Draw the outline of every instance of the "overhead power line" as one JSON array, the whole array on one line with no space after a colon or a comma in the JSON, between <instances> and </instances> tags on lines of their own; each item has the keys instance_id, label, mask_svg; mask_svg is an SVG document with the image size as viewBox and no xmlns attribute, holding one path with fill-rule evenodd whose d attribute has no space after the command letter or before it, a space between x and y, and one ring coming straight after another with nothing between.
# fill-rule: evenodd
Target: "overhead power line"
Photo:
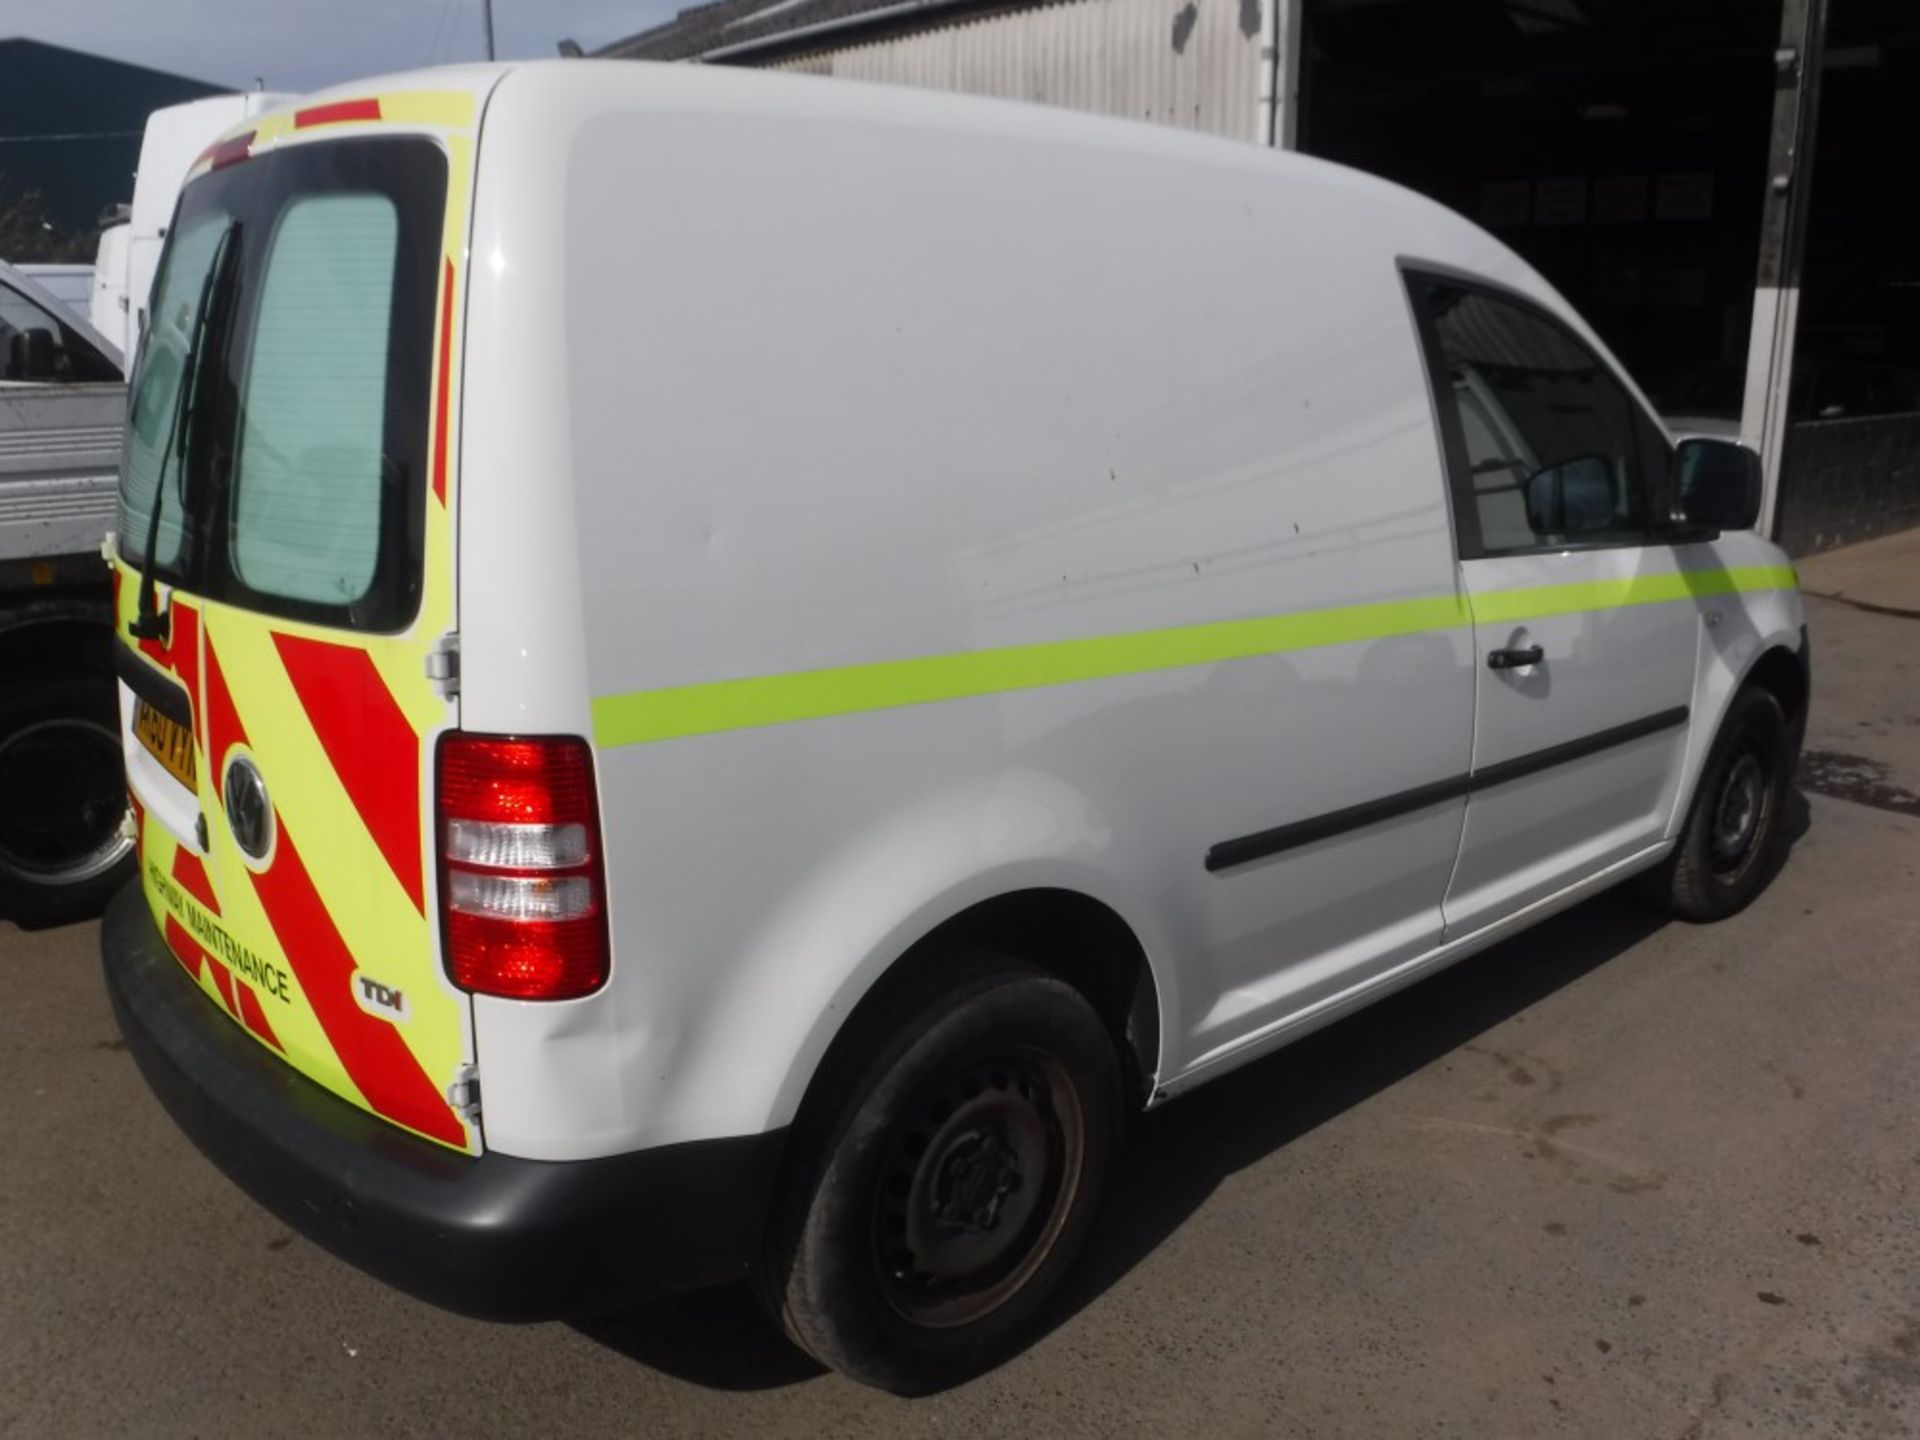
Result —
<instances>
[{"instance_id":1,"label":"overhead power line","mask_svg":"<svg viewBox=\"0 0 1920 1440\"><path fill-rule=\"evenodd\" d=\"M0 135L0 144L17 144L88 140L110 138L138 138L144 133L142 129L104 132L74 132L19 136L13 135Z\"/></svg>"}]
</instances>

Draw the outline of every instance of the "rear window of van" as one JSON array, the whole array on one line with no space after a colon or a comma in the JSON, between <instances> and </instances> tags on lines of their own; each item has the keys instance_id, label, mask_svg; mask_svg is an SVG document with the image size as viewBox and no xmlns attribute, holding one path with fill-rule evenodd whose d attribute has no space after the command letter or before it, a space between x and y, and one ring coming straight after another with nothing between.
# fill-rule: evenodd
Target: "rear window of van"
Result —
<instances>
[{"instance_id":1,"label":"rear window of van","mask_svg":"<svg viewBox=\"0 0 1920 1440\"><path fill-rule=\"evenodd\" d=\"M435 311L446 178L445 156L429 139L401 137L295 145L207 175L186 187L163 261L133 383L118 525L122 557L144 567L151 536L156 576L193 593L270 613L363 630L403 629L419 606Z\"/></svg>"}]
</instances>

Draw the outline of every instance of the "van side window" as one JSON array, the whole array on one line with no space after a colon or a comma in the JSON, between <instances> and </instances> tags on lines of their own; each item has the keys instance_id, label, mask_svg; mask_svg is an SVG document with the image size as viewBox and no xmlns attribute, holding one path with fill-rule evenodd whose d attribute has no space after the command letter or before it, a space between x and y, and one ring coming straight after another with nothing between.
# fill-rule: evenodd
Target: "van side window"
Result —
<instances>
[{"instance_id":1,"label":"van side window","mask_svg":"<svg viewBox=\"0 0 1920 1440\"><path fill-rule=\"evenodd\" d=\"M1427 333L1426 342L1447 451L1463 558L1531 550L1641 544L1647 540L1652 487L1668 463L1668 447L1659 430L1603 361L1567 329L1528 304L1479 288L1414 274L1410 278Z\"/></svg>"}]
</instances>

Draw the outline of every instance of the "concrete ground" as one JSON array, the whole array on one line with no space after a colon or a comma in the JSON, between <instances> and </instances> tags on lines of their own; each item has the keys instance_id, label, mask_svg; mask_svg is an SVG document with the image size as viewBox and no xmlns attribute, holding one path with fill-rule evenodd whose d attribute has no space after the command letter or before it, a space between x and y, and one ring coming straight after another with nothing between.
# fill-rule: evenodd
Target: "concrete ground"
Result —
<instances>
[{"instance_id":1,"label":"concrete ground","mask_svg":"<svg viewBox=\"0 0 1920 1440\"><path fill-rule=\"evenodd\" d=\"M703 1434L1447 1436L1912 1436L1920 1431L1920 691L1912 666L1920 622L1813 601L1818 703L1809 746L1834 759L1808 772L1815 793L1794 808L1798 837L1783 875L1748 913L1714 928L1662 925L1618 895L1602 898L1140 1121L1080 1277L1043 1339L999 1372L931 1400L901 1402L821 1373L787 1348L737 1288L657 1305L591 1327L500 1328L444 1315L382 1288L288 1233L202 1162L151 1101L119 1043L97 979L93 925L28 935L0 925L0 1255L0 1436Z\"/></svg>"},{"instance_id":2,"label":"concrete ground","mask_svg":"<svg viewBox=\"0 0 1920 1440\"><path fill-rule=\"evenodd\" d=\"M1813 712L1802 770L1809 785L1827 793L1867 801L1899 813L1920 816L1920 528L1806 559L1798 565L1815 636L1816 687L1823 702Z\"/></svg>"},{"instance_id":3,"label":"concrete ground","mask_svg":"<svg viewBox=\"0 0 1920 1440\"><path fill-rule=\"evenodd\" d=\"M1920 529L1910 529L1889 536L1810 557L1797 563L1804 591L1870 608L1920 616Z\"/></svg>"}]
</instances>

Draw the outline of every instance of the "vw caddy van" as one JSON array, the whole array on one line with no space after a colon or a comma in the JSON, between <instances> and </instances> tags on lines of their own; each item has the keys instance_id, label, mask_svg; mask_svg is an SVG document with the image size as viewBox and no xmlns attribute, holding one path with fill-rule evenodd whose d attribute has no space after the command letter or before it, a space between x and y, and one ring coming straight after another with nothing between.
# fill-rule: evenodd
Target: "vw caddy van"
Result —
<instances>
[{"instance_id":1,"label":"vw caddy van","mask_svg":"<svg viewBox=\"0 0 1920 1440\"><path fill-rule=\"evenodd\" d=\"M1382 181L1308 159L1062 111L718 68L558 62L437 71L371 82L257 117L204 155L181 193L134 382L114 563L123 733L140 868L103 926L105 976L128 1044L161 1102L210 1159L292 1228L395 1286L461 1312L506 1319L570 1316L745 1273L799 1346L864 1381L908 1392L951 1382L1018 1345L1084 1239L1128 1109L1159 1104L1630 876L1675 916L1704 922L1745 906L1782 858L1782 804L1807 709L1808 664L1793 571L1754 526L1757 461L1724 441L1673 443L1601 341L1535 272L1461 217Z\"/></svg>"}]
</instances>

